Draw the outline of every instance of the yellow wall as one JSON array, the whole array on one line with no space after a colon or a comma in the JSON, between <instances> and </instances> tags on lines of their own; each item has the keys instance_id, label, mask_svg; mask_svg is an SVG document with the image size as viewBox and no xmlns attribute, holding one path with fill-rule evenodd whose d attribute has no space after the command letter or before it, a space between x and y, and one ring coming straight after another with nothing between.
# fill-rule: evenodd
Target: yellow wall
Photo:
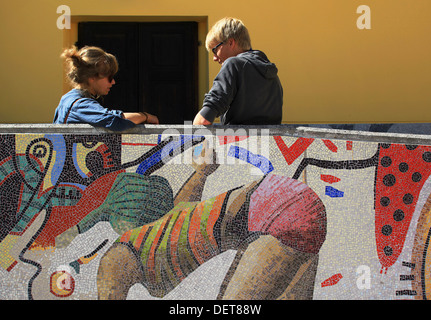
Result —
<instances>
[{"instance_id":1,"label":"yellow wall","mask_svg":"<svg viewBox=\"0 0 431 320\"><path fill-rule=\"evenodd\" d=\"M221 3L204 0L126 0L81 0L67 1L45 0L16 0L1 4L0 19L1 50L0 55L2 70L0 74L0 123L51 123L56 105L64 90L62 63L59 57L63 46L73 41L73 29L65 31L57 29L57 7L64 4L70 7L74 22L91 17L106 17L141 21L148 19L167 21L166 19L187 20L191 17L200 23L200 38L204 39L205 29L223 16L234 16L242 19L249 28L254 48L263 50L278 65L284 90L284 122L289 123L416 122L429 122L431 118L431 45L429 38L431 31L431 0L271 0L263 2L259 0L237 0ZM206 92L220 67L200 48L200 98ZM361 15L355 12L359 5L368 5L371 10L371 30L358 30L356 20Z\"/></svg>"}]
</instances>

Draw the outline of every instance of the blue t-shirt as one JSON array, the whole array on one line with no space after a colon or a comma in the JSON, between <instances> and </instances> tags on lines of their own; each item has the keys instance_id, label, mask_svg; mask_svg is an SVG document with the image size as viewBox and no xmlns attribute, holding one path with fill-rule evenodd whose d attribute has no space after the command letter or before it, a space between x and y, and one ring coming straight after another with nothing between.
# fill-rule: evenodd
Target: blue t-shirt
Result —
<instances>
[{"instance_id":1,"label":"blue t-shirt","mask_svg":"<svg viewBox=\"0 0 431 320\"><path fill-rule=\"evenodd\" d=\"M53 123L57 124L61 124L65 123L69 124L86 123L98 127L103 127L115 131L122 131L136 126L133 122L122 117L123 112L119 110L110 110L102 106L99 102L94 99L90 98L84 96L81 90L73 89L62 97L57 108L56 107ZM67 115L67 121L65 121Z\"/></svg>"}]
</instances>

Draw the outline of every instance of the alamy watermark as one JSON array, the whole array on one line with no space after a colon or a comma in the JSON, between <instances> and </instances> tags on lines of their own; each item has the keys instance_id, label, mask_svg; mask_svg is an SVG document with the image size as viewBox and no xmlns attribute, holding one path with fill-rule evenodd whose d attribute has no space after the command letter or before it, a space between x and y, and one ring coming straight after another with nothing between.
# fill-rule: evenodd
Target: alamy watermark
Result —
<instances>
[{"instance_id":1,"label":"alamy watermark","mask_svg":"<svg viewBox=\"0 0 431 320\"><path fill-rule=\"evenodd\" d=\"M69 6L65 5L61 5L57 7L57 11L55 11L59 14L61 14L57 19L56 24L58 29L71 29L71 10Z\"/></svg>"},{"instance_id":2,"label":"alamy watermark","mask_svg":"<svg viewBox=\"0 0 431 320\"><path fill-rule=\"evenodd\" d=\"M371 10L369 6L365 5L361 5L356 8L356 13L361 15L357 18L356 23L357 28L361 30L367 29L371 29ZM56 24L58 29L62 30L63 29L71 29L71 8L67 5L59 5L56 12L61 15L57 19Z\"/></svg>"},{"instance_id":3,"label":"alamy watermark","mask_svg":"<svg viewBox=\"0 0 431 320\"><path fill-rule=\"evenodd\" d=\"M371 10L369 6L365 5L360 5L357 9L356 13L361 14L357 19L357 23L356 21L357 28L361 30L366 29L371 29Z\"/></svg>"},{"instance_id":4,"label":"alamy watermark","mask_svg":"<svg viewBox=\"0 0 431 320\"><path fill-rule=\"evenodd\" d=\"M215 164L219 165L224 164L230 165L243 164L251 164L251 174L257 174L268 173L273 170L270 158L270 133L269 129L257 129L253 128L247 129L241 128L235 129L227 128L214 128L212 129L195 127L186 121L182 131L172 128L164 130L161 135L161 140L165 140L172 137L172 142L164 146L161 152L161 158L164 164L180 164L199 165L204 164L208 165Z\"/></svg>"},{"instance_id":5,"label":"alamy watermark","mask_svg":"<svg viewBox=\"0 0 431 320\"><path fill-rule=\"evenodd\" d=\"M356 270L356 274L358 277L356 281L356 284L357 288L361 290L366 289L371 289L371 269L369 266L365 265L360 265Z\"/></svg>"}]
</instances>

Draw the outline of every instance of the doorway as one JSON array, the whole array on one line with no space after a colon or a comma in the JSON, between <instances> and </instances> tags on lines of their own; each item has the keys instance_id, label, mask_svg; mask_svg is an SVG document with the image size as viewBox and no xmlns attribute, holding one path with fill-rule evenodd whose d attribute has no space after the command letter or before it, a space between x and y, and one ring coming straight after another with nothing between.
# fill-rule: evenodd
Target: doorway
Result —
<instances>
[{"instance_id":1,"label":"doorway","mask_svg":"<svg viewBox=\"0 0 431 320\"><path fill-rule=\"evenodd\" d=\"M110 94L103 99L102 104L107 108L123 110L125 112L148 112L157 116L161 124L182 124L186 121L192 121L198 110L198 35L196 22L79 22L78 27L78 38L77 47L80 48L86 45L98 46L117 57L119 64L119 71L115 77L116 84L111 90Z\"/></svg>"}]
</instances>

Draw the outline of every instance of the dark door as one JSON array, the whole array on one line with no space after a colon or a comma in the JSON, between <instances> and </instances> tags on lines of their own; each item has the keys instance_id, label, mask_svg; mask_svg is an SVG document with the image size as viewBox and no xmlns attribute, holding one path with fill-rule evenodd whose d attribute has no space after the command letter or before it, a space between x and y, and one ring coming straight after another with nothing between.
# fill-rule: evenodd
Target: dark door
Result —
<instances>
[{"instance_id":1,"label":"dark door","mask_svg":"<svg viewBox=\"0 0 431 320\"><path fill-rule=\"evenodd\" d=\"M102 22L83 22L78 25L78 47L89 45L99 46L106 51L115 55L119 62L119 71L115 78L116 84L111 90L110 94L103 99L103 103L106 107L126 111L145 111L157 115L161 124L182 124L186 121L192 121L198 110L197 67L197 26L196 22L163 23Z\"/></svg>"}]
</instances>

